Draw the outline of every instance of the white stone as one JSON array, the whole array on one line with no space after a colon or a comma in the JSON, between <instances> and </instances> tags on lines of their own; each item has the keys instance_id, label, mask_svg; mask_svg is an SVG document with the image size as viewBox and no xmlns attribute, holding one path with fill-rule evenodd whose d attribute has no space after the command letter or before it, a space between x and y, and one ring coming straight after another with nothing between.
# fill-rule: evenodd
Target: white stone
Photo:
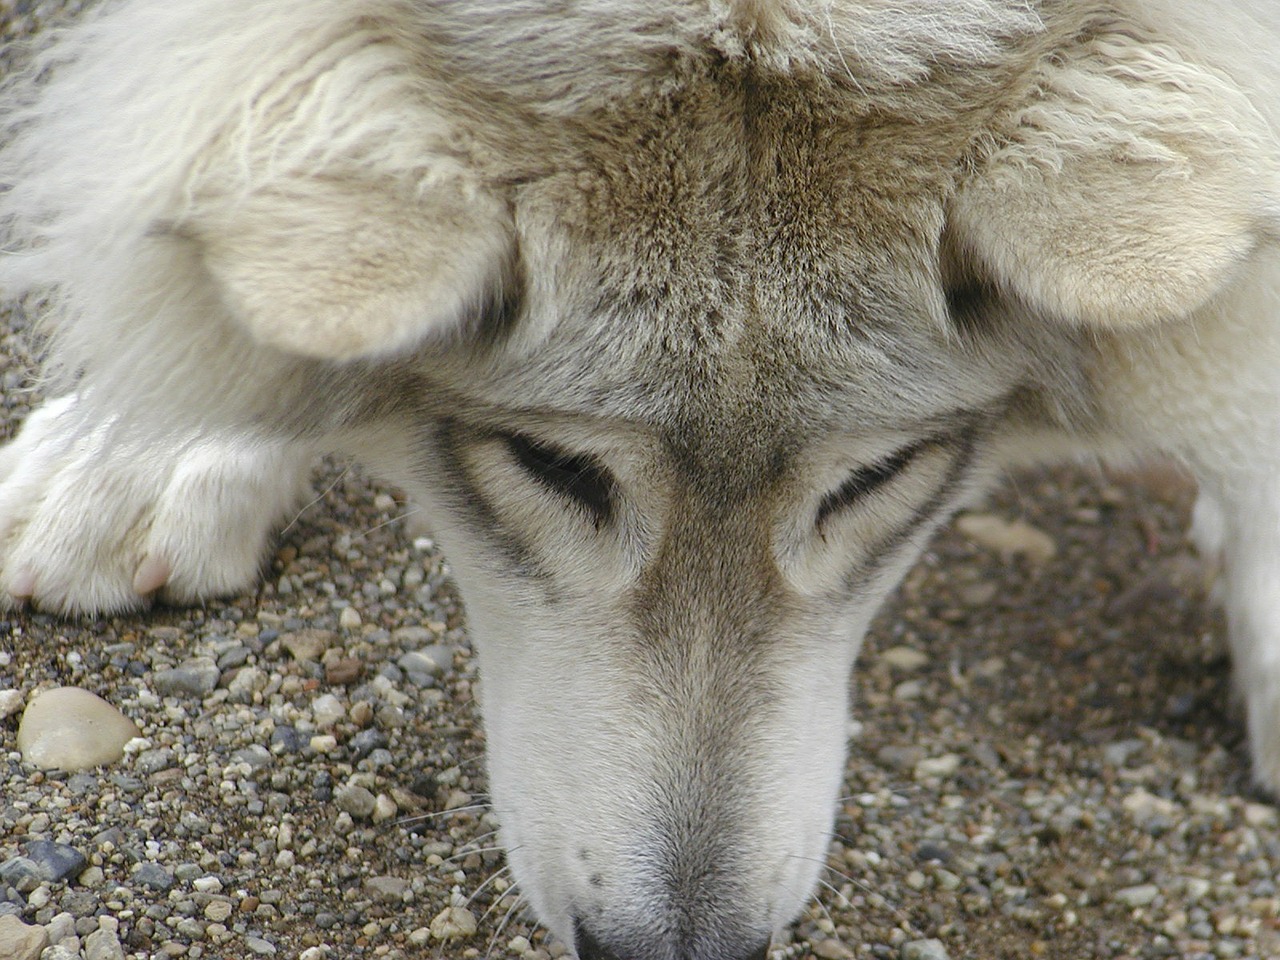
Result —
<instances>
[{"instance_id":1,"label":"white stone","mask_svg":"<svg viewBox=\"0 0 1280 960\"><path fill-rule=\"evenodd\" d=\"M125 745L140 734L139 728L111 704L87 690L71 687L63 687L44 691L28 703L17 733L17 744L24 760L46 769L82 770L117 761L122 757Z\"/></svg>"},{"instance_id":2,"label":"white stone","mask_svg":"<svg viewBox=\"0 0 1280 960\"><path fill-rule=\"evenodd\" d=\"M0 719L4 719L16 713L21 710L24 703L24 697L21 691L13 689L0 690Z\"/></svg>"},{"instance_id":3,"label":"white stone","mask_svg":"<svg viewBox=\"0 0 1280 960\"><path fill-rule=\"evenodd\" d=\"M48 933L43 926L28 926L13 915L2 915L0 919L0 956L10 960L37 960L49 943Z\"/></svg>"},{"instance_id":4,"label":"white stone","mask_svg":"<svg viewBox=\"0 0 1280 960\"><path fill-rule=\"evenodd\" d=\"M473 914L467 909L463 907L452 906L444 909L433 919L430 925L430 933L433 939L445 941L466 938L474 935L477 929L477 923Z\"/></svg>"},{"instance_id":5,"label":"white stone","mask_svg":"<svg viewBox=\"0 0 1280 960\"><path fill-rule=\"evenodd\" d=\"M956 521L956 528L975 543L996 551L1005 557L1020 555L1037 564L1046 562L1056 554L1056 544L1049 535L1022 520L1009 520L992 514L970 513L959 517Z\"/></svg>"}]
</instances>

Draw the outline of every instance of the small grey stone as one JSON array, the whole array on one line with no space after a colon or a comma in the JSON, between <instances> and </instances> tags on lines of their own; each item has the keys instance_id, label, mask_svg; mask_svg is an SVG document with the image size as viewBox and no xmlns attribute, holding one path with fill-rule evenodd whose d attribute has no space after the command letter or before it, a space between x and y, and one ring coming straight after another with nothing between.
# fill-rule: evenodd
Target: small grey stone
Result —
<instances>
[{"instance_id":1,"label":"small grey stone","mask_svg":"<svg viewBox=\"0 0 1280 960\"><path fill-rule=\"evenodd\" d=\"M84 943L85 955L85 960L123 960L124 952L121 944L115 933L105 929L100 929L88 935Z\"/></svg>"},{"instance_id":2,"label":"small grey stone","mask_svg":"<svg viewBox=\"0 0 1280 960\"><path fill-rule=\"evenodd\" d=\"M56 944L43 951L40 955L40 960L80 960L79 949L61 944Z\"/></svg>"},{"instance_id":3,"label":"small grey stone","mask_svg":"<svg viewBox=\"0 0 1280 960\"><path fill-rule=\"evenodd\" d=\"M901 949L901 960L949 960L949 955L942 942L936 939L930 939L906 942Z\"/></svg>"},{"instance_id":4,"label":"small grey stone","mask_svg":"<svg viewBox=\"0 0 1280 960\"><path fill-rule=\"evenodd\" d=\"M81 890L70 890L63 895L60 901L60 908L76 918L94 916L101 904L97 894L91 891Z\"/></svg>"},{"instance_id":5,"label":"small grey stone","mask_svg":"<svg viewBox=\"0 0 1280 960\"><path fill-rule=\"evenodd\" d=\"M74 796L84 796L95 793L99 790L101 784L99 778L87 773L74 773L66 782L67 788Z\"/></svg>"},{"instance_id":6,"label":"small grey stone","mask_svg":"<svg viewBox=\"0 0 1280 960\"><path fill-rule=\"evenodd\" d=\"M72 846L51 841L37 840L25 844L25 851L28 858L36 864L41 872L42 879L51 882L57 882L79 874L87 864L87 858Z\"/></svg>"},{"instance_id":7,"label":"small grey stone","mask_svg":"<svg viewBox=\"0 0 1280 960\"><path fill-rule=\"evenodd\" d=\"M220 671L215 661L209 657L199 657L188 660L176 667L158 671L152 674L151 680L156 692L161 696L183 697L188 696L204 696L210 693L216 688L220 675Z\"/></svg>"},{"instance_id":8,"label":"small grey stone","mask_svg":"<svg viewBox=\"0 0 1280 960\"><path fill-rule=\"evenodd\" d=\"M228 685L228 692L232 702L241 703L251 703L255 693L259 693L266 688L268 681L266 673L255 667L244 667L236 672Z\"/></svg>"},{"instance_id":9,"label":"small grey stone","mask_svg":"<svg viewBox=\"0 0 1280 960\"><path fill-rule=\"evenodd\" d=\"M266 748L259 744L253 744L232 753L233 762L246 764L256 773L272 763L272 755Z\"/></svg>"},{"instance_id":10,"label":"small grey stone","mask_svg":"<svg viewBox=\"0 0 1280 960\"><path fill-rule=\"evenodd\" d=\"M25 856L15 856L0 864L0 884L13 887L20 893L29 893L41 884L43 880L43 872L38 864Z\"/></svg>"},{"instance_id":11,"label":"small grey stone","mask_svg":"<svg viewBox=\"0 0 1280 960\"><path fill-rule=\"evenodd\" d=\"M390 876L375 876L365 880L365 889L373 899L385 902L401 902L410 888L410 882L401 878Z\"/></svg>"},{"instance_id":12,"label":"small grey stone","mask_svg":"<svg viewBox=\"0 0 1280 960\"><path fill-rule=\"evenodd\" d=\"M172 888L175 879L164 868L157 864L148 862L144 862L138 866L132 875L132 881L154 890L165 892Z\"/></svg>"},{"instance_id":13,"label":"small grey stone","mask_svg":"<svg viewBox=\"0 0 1280 960\"><path fill-rule=\"evenodd\" d=\"M409 678L413 682L420 684L426 679L440 676L444 671L439 662L435 659L420 651L411 651L404 654L397 659L396 664Z\"/></svg>"},{"instance_id":14,"label":"small grey stone","mask_svg":"<svg viewBox=\"0 0 1280 960\"><path fill-rule=\"evenodd\" d=\"M356 760L362 759L374 750L386 746L388 742L386 735L373 727L359 732L349 740L348 746Z\"/></svg>"},{"instance_id":15,"label":"small grey stone","mask_svg":"<svg viewBox=\"0 0 1280 960\"><path fill-rule=\"evenodd\" d=\"M75 926L76 920L72 914L64 912L58 914L48 921L45 925L51 943L59 943L69 938L76 936Z\"/></svg>"},{"instance_id":16,"label":"small grey stone","mask_svg":"<svg viewBox=\"0 0 1280 960\"><path fill-rule=\"evenodd\" d=\"M170 749L165 748L144 751L137 756L134 766L139 773L150 775L169 768L173 766L175 761L175 752Z\"/></svg>"},{"instance_id":17,"label":"small grey stone","mask_svg":"<svg viewBox=\"0 0 1280 960\"><path fill-rule=\"evenodd\" d=\"M257 937L249 936L245 938L245 945L251 953L261 956L272 956L276 954L277 948L272 944L264 939Z\"/></svg>"},{"instance_id":18,"label":"small grey stone","mask_svg":"<svg viewBox=\"0 0 1280 960\"><path fill-rule=\"evenodd\" d=\"M1116 890L1112 895L1112 899L1128 907L1138 907L1150 905L1159 895L1159 888L1152 884L1141 884Z\"/></svg>"},{"instance_id":19,"label":"small grey stone","mask_svg":"<svg viewBox=\"0 0 1280 960\"><path fill-rule=\"evenodd\" d=\"M22 709L24 702L24 696L20 690L10 689L0 690L0 719L7 718Z\"/></svg>"},{"instance_id":20,"label":"small grey stone","mask_svg":"<svg viewBox=\"0 0 1280 960\"><path fill-rule=\"evenodd\" d=\"M334 790L334 803L339 809L348 813L353 817L366 819L372 815L376 804L376 798L374 794L363 787L352 784L346 784Z\"/></svg>"},{"instance_id":21,"label":"small grey stone","mask_svg":"<svg viewBox=\"0 0 1280 960\"><path fill-rule=\"evenodd\" d=\"M281 725L275 728L271 737L271 751L276 754L295 754L301 751L307 744L308 738L298 732L293 726Z\"/></svg>"},{"instance_id":22,"label":"small grey stone","mask_svg":"<svg viewBox=\"0 0 1280 960\"><path fill-rule=\"evenodd\" d=\"M216 662L220 670L224 671L243 666L251 654L249 647L238 645L221 652L218 656Z\"/></svg>"}]
</instances>

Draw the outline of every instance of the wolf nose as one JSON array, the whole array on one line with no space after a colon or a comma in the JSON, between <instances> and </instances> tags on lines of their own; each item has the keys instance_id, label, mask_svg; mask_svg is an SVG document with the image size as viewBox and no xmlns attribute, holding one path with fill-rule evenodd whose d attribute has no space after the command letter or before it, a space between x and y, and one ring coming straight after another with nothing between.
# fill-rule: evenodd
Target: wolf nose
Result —
<instances>
[{"instance_id":1,"label":"wolf nose","mask_svg":"<svg viewBox=\"0 0 1280 960\"><path fill-rule=\"evenodd\" d=\"M579 922L575 922L575 950L579 960L648 960L652 957L672 957L659 946L652 951L633 944L615 948L602 942ZM691 947L684 950L677 949L673 960L766 960L771 940L767 939L752 949L743 950L727 949L708 952L706 948Z\"/></svg>"}]
</instances>

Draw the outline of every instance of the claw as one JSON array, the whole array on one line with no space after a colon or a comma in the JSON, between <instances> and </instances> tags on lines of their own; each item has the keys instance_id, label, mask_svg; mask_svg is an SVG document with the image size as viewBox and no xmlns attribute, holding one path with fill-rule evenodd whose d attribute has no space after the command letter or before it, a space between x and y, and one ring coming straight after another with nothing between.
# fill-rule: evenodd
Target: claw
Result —
<instances>
[{"instance_id":1,"label":"claw","mask_svg":"<svg viewBox=\"0 0 1280 960\"><path fill-rule=\"evenodd\" d=\"M14 599L22 601L29 600L35 595L36 587L36 574L30 570L20 570L11 580L8 587L8 592Z\"/></svg>"},{"instance_id":2,"label":"claw","mask_svg":"<svg viewBox=\"0 0 1280 960\"><path fill-rule=\"evenodd\" d=\"M143 561L136 571L132 586L136 593L143 596L156 592L168 582L172 574L172 568L167 560L148 556Z\"/></svg>"}]
</instances>

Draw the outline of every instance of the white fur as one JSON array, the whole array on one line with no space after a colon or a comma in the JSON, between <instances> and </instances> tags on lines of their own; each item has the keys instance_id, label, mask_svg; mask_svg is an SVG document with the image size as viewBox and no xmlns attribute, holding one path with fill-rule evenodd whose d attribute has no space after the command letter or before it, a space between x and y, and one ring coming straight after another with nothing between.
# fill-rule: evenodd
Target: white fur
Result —
<instances>
[{"instance_id":1,"label":"white fur","mask_svg":"<svg viewBox=\"0 0 1280 960\"><path fill-rule=\"evenodd\" d=\"M249 586L275 526L297 505L313 452L354 450L426 506L463 586L484 674L492 785L515 870L539 916L567 941L580 928L652 960L742 960L799 911L813 884L840 779L847 672L875 606L1000 453L1016 460L1058 451L1179 458L1202 482L1201 541L1225 560L1224 594L1259 782L1280 791L1280 179L1280 39L1265 1L1098 0L1039 4L1000 0L674 0L664 1L438 0L121 0L61 35L0 100L0 286L48 296L52 376L63 396L38 411L0 456L0 585L16 600L71 613L126 609L162 594L185 602Z\"/></svg>"},{"instance_id":2,"label":"white fur","mask_svg":"<svg viewBox=\"0 0 1280 960\"><path fill-rule=\"evenodd\" d=\"M75 395L48 402L27 421L17 438L0 452L0 540L4 543L3 588L17 597L39 597L42 606L64 613L128 610L161 588L170 601L189 603L247 588L257 579L268 538L302 501L315 452L252 435L171 437L159 447L150 435L134 435L125 424L108 418L85 430Z\"/></svg>"}]
</instances>

